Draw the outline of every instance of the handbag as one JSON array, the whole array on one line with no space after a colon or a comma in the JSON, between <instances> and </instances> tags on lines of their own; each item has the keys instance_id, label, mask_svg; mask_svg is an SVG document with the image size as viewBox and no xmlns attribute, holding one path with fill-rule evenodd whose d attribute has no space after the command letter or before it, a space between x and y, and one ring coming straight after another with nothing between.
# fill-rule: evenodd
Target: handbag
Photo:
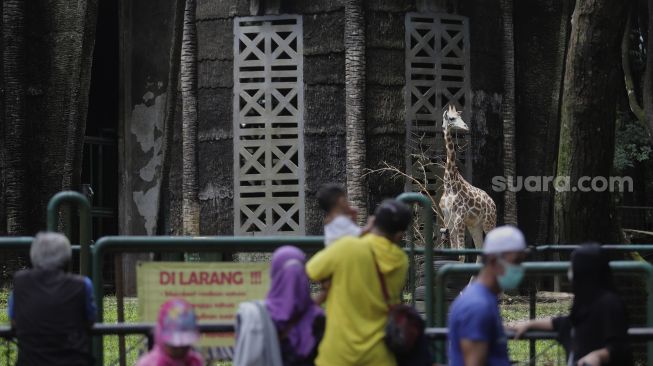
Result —
<instances>
[{"instance_id":1,"label":"handbag","mask_svg":"<svg viewBox=\"0 0 653 366\"><path fill-rule=\"evenodd\" d=\"M425 325L421 317L413 307L403 304L392 304L389 295L384 277L378 265L373 250L372 253L373 259L385 302L388 307L388 316L385 331L384 341L389 350L397 356L404 356L414 351L424 334Z\"/></svg>"}]
</instances>

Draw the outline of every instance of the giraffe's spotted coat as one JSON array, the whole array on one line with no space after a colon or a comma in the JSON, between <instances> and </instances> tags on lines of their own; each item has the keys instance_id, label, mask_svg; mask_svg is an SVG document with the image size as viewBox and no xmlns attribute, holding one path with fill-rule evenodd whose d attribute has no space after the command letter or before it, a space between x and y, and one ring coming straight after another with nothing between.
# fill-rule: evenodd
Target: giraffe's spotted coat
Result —
<instances>
[{"instance_id":1,"label":"giraffe's spotted coat","mask_svg":"<svg viewBox=\"0 0 653 366\"><path fill-rule=\"evenodd\" d=\"M447 160L443 180L443 193L439 204L444 220L444 226L448 229L452 248L464 248L465 229L468 229L473 239L476 248L482 248L483 242L483 233L487 233L496 226L496 204L485 191L473 186L460 175L456 166L454 145L451 133L452 122L459 118L461 123L460 114L450 107L443 115L443 129L447 156Z\"/></svg>"}]
</instances>

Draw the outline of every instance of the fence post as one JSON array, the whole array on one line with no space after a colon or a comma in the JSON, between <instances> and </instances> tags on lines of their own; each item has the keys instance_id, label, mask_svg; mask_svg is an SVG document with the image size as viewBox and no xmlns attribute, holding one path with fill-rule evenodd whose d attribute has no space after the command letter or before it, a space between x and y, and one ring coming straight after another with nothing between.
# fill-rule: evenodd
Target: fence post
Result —
<instances>
[{"instance_id":1,"label":"fence post","mask_svg":"<svg viewBox=\"0 0 653 366\"><path fill-rule=\"evenodd\" d=\"M432 204L429 198L419 193L403 193L397 197L397 200L408 203L419 203L422 208L422 214L424 226L425 254L425 304L426 322L428 328L434 326L433 285L433 217ZM414 262L414 257L410 259ZM414 252L410 255L414 256Z\"/></svg>"},{"instance_id":2,"label":"fence post","mask_svg":"<svg viewBox=\"0 0 653 366\"><path fill-rule=\"evenodd\" d=\"M642 262L640 263L645 264L644 269L646 272L647 277L646 281L647 291L647 327L653 327L653 265L647 262ZM647 365L653 365L653 343L649 338L647 341Z\"/></svg>"},{"instance_id":3,"label":"fence post","mask_svg":"<svg viewBox=\"0 0 653 366\"><path fill-rule=\"evenodd\" d=\"M90 263L89 259L90 255L91 233L90 203L87 198L80 193L72 191L63 191L54 195L49 201L47 209L47 231L57 231L58 218L59 208L62 203L70 203L76 205L79 211L80 229L80 275L89 275Z\"/></svg>"}]
</instances>

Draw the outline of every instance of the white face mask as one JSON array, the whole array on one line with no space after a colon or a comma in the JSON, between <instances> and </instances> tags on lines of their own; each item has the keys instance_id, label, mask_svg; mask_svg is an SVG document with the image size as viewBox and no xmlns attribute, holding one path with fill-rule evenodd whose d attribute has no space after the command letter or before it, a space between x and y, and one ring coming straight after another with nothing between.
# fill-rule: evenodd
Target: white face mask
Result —
<instances>
[{"instance_id":1,"label":"white face mask","mask_svg":"<svg viewBox=\"0 0 653 366\"><path fill-rule=\"evenodd\" d=\"M567 272L567 277L570 282L574 281L573 280L573 272L571 268L569 268Z\"/></svg>"}]
</instances>

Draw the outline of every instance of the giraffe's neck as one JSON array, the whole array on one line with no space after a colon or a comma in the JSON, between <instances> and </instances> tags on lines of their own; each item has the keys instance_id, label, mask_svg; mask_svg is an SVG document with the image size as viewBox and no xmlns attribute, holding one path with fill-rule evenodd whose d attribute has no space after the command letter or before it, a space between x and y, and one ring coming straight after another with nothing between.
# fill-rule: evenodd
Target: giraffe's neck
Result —
<instances>
[{"instance_id":1,"label":"giraffe's neck","mask_svg":"<svg viewBox=\"0 0 653 366\"><path fill-rule=\"evenodd\" d=\"M455 148L451 134L448 128L444 128L444 135L445 145L447 156L444 176L444 180L445 188L449 188L453 189L456 185L454 184L458 177L458 171L456 165L456 157Z\"/></svg>"}]
</instances>

